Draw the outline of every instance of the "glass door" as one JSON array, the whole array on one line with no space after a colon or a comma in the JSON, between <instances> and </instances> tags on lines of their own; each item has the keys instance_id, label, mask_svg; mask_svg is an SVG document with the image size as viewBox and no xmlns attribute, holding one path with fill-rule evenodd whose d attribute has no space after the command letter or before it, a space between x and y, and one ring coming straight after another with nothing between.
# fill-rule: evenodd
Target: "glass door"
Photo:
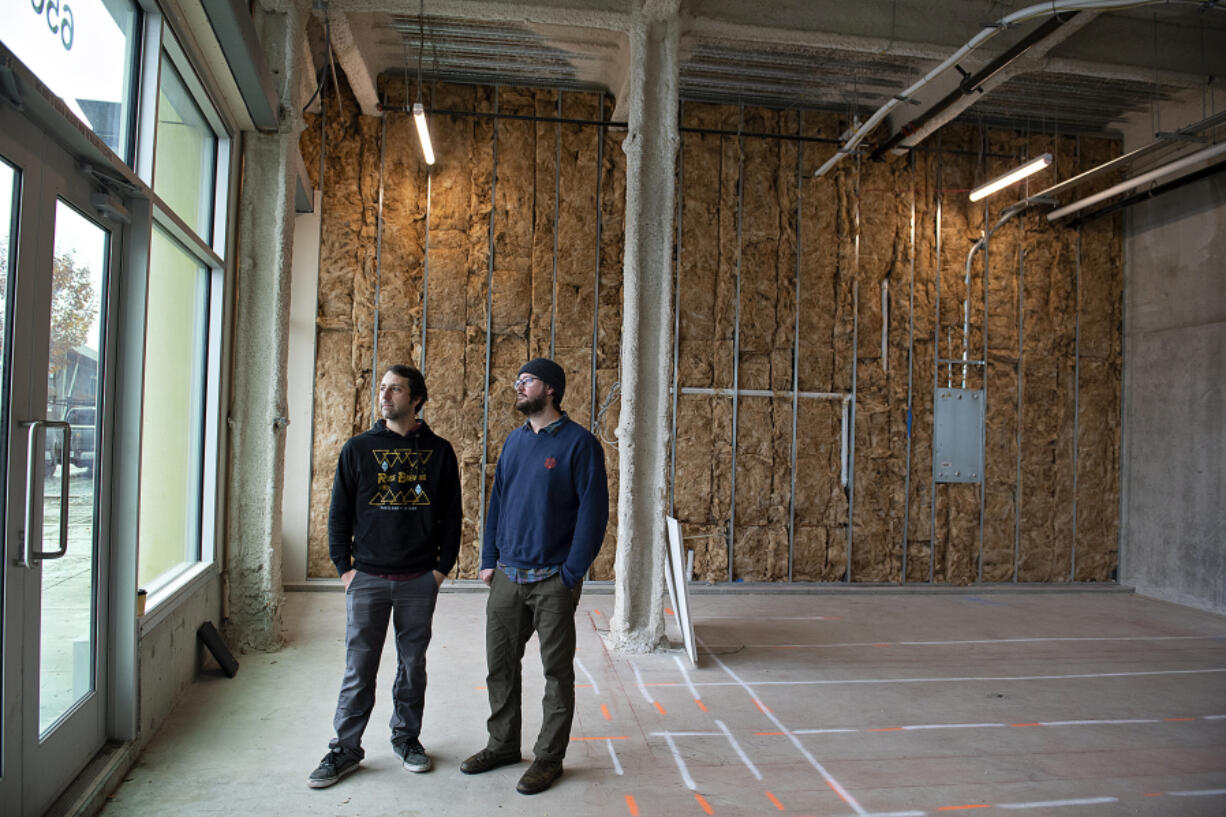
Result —
<instances>
[{"instance_id":1,"label":"glass door","mask_svg":"<svg viewBox=\"0 0 1226 817\"><path fill-rule=\"evenodd\" d=\"M0 403L5 433L0 452L8 490L2 495L5 536L2 637L4 662L0 788L5 814L40 815L101 747L105 737L106 692L105 595L106 579L104 417L105 313L108 275L119 239L113 229L90 215L91 185L77 171L71 158L15 117L0 132L0 272L3 276L2 380Z\"/></svg>"}]
</instances>

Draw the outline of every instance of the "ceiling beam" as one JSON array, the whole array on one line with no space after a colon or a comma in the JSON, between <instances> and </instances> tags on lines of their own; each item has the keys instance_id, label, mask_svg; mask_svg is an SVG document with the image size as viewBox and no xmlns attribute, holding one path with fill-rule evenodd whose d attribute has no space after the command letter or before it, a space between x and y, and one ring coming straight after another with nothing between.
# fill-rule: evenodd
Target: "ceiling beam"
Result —
<instances>
[{"instance_id":1,"label":"ceiling beam","mask_svg":"<svg viewBox=\"0 0 1226 817\"><path fill-rule=\"evenodd\" d=\"M328 15L331 31L331 41L335 57L345 75L359 105L362 115L371 116L381 116L381 111L375 81L378 71L377 66L373 69L367 62L367 55L375 53L372 49L361 47L356 40L350 24L348 14L330 8Z\"/></svg>"}]
</instances>

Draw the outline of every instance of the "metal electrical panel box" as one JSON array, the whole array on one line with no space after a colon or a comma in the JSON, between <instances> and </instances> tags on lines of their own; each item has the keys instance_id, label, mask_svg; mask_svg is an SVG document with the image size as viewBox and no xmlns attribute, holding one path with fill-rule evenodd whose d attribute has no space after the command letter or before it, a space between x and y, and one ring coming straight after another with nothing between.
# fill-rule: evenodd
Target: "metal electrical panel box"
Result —
<instances>
[{"instance_id":1,"label":"metal electrical panel box","mask_svg":"<svg viewBox=\"0 0 1226 817\"><path fill-rule=\"evenodd\" d=\"M984 391L949 388L938 388L935 395L934 473L936 482L953 483L978 483L982 481L984 456L983 449L984 421Z\"/></svg>"}]
</instances>

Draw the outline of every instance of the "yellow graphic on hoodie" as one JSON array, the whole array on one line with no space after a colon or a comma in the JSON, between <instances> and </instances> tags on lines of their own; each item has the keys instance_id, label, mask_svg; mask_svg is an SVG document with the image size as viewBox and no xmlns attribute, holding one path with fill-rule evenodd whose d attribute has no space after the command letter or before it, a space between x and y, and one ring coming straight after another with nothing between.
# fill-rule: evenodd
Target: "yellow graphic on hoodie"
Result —
<instances>
[{"instance_id":1,"label":"yellow graphic on hoodie","mask_svg":"<svg viewBox=\"0 0 1226 817\"><path fill-rule=\"evenodd\" d=\"M397 449L371 451L379 465L380 473L376 474L378 490L370 501L369 505L398 507L415 506L427 506L431 504L428 496L420 483L427 478L423 468L433 452L429 450L424 451Z\"/></svg>"}]
</instances>

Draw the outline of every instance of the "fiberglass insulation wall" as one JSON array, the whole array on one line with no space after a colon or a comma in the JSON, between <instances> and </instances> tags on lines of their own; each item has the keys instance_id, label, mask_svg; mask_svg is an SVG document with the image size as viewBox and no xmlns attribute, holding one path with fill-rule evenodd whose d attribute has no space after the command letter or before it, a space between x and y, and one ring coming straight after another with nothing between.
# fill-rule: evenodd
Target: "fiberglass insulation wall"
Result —
<instances>
[{"instance_id":1,"label":"fiberglass insulation wall","mask_svg":"<svg viewBox=\"0 0 1226 817\"><path fill-rule=\"evenodd\" d=\"M985 253L973 258L969 296L963 272L969 246L1025 191L1018 187L971 206L966 190L1040 152L1056 153L1056 165L1029 183L1031 193L1112 156L1118 147L1107 141L948 126L914 156L875 162L850 157L825 179L811 178L847 125L836 115L690 104L683 105L677 270L678 344L674 508L695 555L695 577L716 581L729 579L728 526L734 527L733 579L833 581L846 577L850 542L852 581L900 581L941 582L1106 580L1116 567L1120 368L1121 242L1117 220L1107 218L1073 231L1029 213L995 232ZM619 375L624 167L620 133L592 125L473 116L493 112L595 121L612 106L597 94L563 93L560 114L557 91L439 85L425 90L432 109L431 128L439 159L428 182L410 117L397 111L369 119L330 98L328 105L317 348L309 574L328 577L326 518L333 468L343 440L370 424L372 372L393 361L420 363L423 309L426 323L424 370L432 393L425 417L457 447L466 505L460 576L475 576L485 393L487 296L491 306L487 491L502 440L517 423L510 384L522 361L551 350L569 373L565 409L585 427ZM938 357L982 357L987 310L986 479L979 484L936 484L932 480L933 392L939 386L984 388L982 366L934 366ZM841 438L854 381L853 483L841 485ZM317 120L302 137L307 167L318 172L320 137ZM612 577L613 524L592 577ZM617 455L608 445L612 523L616 521ZM404 85L391 78L381 88L386 99L404 100ZM601 426L610 438L618 417L614 399ZM796 357L795 472L793 479L793 353Z\"/></svg>"},{"instance_id":2,"label":"fiberglass insulation wall","mask_svg":"<svg viewBox=\"0 0 1226 817\"><path fill-rule=\"evenodd\" d=\"M621 245L625 173L619 135L596 126L480 116L492 113L590 121L601 119L601 94L564 93L559 115L557 91L439 85L426 89L431 109L463 113L431 115L430 126L438 160L428 178L411 116L388 110L381 119L359 116L350 95L339 111L334 95L327 101L308 576L334 575L327 553L326 519L336 459L345 440L372 423L372 383L391 362L421 365L431 394L423 414L434 430L452 442L460 462L465 519L458 575L474 578L478 561L478 519L504 438L523 418L514 411L512 382L523 361L552 353L569 375L563 408L585 428L616 382L621 323ZM611 579L616 535L617 449L605 446L611 493L609 533L591 575ZM303 159L316 175L320 150L319 121L314 118L303 135ZM380 87L384 98L404 100L404 84L393 78ZM618 404L614 399L601 424L609 437L617 422ZM487 300L491 309L488 407L486 403ZM486 451L486 485L481 484L483 447ZM426 326L424 360L422 354L423 312ZM383 224L379 232L380 182ZM378 314L377 361L374 328ZM555 189L557 202L555 271ZM482 434L488 410L488 437Z\"/></svg>"},{"instance_id":3,"label":"fiberglass insulation wall","mask_svg":"<svg viewBox=\"0 0 1226 817\"><path fill-rule=\"evenodd\" d=\"M1120 368L1121 257L1118 222L1111 218L1088 224L1078 233L1031 214L1005 225L989 242L986 300L983 253L973 260L968 299L964 273L967 251L983 230L986 208L968 202L968 189L1046 150L1057 154L1055 166L1029 182L1031 193L1100 162L1118 150L1112 141L948 127L913 158L847 159L825 179L812 178L848 125L837 116L686 103L682 116L678 396L674 508L696 552L695 575L705 579L833 581L850 574L853 581L894 582L905 580L951 582L1107 580L1116 566ZM986 480L981 504L979 484L932 483L933 396L936 385L983 389L982 366L935 367L935 358L962 358L982 361L987 310ZM854 390L854 477L845 489L840 478L844 400ZM1026 193L1020 186L988 199L989 224ZM793 350L798 357L793 470ZM726 533L731 518L736 535L730 561Z\"/></svg>"}]
</instances>

